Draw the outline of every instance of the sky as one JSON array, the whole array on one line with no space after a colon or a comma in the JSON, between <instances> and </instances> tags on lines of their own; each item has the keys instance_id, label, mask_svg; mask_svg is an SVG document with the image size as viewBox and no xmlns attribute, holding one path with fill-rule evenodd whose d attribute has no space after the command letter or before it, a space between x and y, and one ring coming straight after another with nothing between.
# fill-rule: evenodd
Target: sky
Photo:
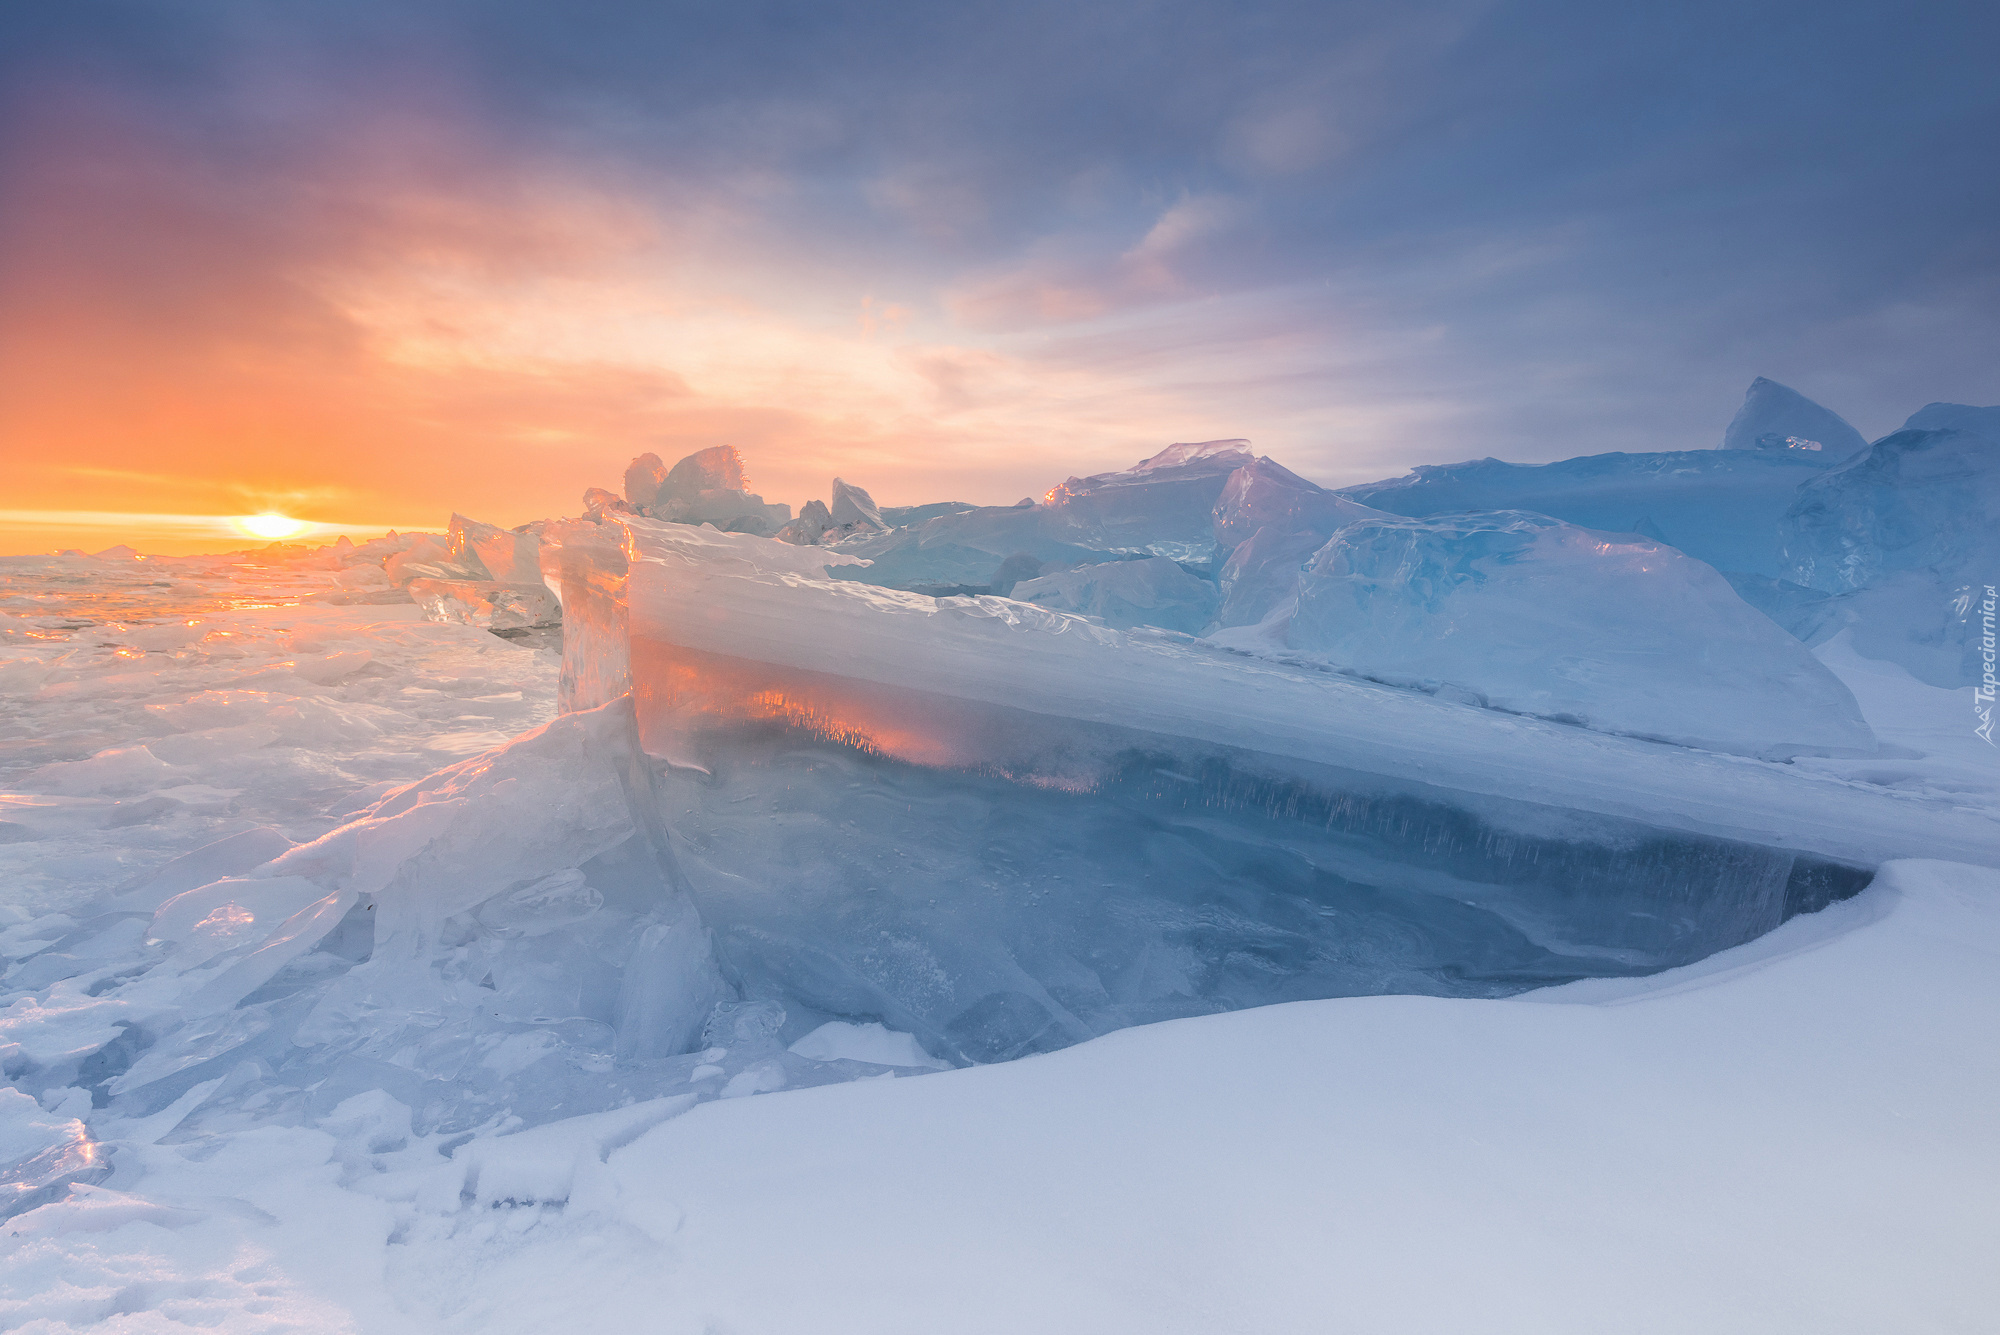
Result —
<instances>
[{"instance_id":1,"label":"sky","mask_svg":"<svg viewBox=\"0 0 2000 1335\"><path fill-rule=\"evenodd\" d=\"M2000 401L2000 9L1988 3L1607 5L1599 3L813 3L446 0L69 0L0 10L0 550L215 550L219 517L276 509L345 532L442 527L453 510L505 525L577 511L586 485L618 486L627 459L736 444L758 492L797 507L842 475L890 505L945 499L1006 504L1074 475L1121 468L1173 441L1236 437L1327 486L1391 477L1421 463L1714 446L1754 375L1776 378L1844 414L1871 440L1929 401Z\"/></svg>"}]
</instances>

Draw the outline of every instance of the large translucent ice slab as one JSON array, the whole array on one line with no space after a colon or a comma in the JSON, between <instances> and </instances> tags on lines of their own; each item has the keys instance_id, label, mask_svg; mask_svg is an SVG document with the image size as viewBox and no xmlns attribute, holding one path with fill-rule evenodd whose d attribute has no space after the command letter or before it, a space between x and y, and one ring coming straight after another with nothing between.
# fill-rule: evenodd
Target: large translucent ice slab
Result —
<instances>
[{"instance_id":1,"label":"large translucent ice slab","mask_svg":"<svg viewBox=\"0 0 2000 1335\"><path fill-rule=\"evenodd\" d=\"M1862 454L1802 485L1781 526L1787 577L1804 586L1839 593L1862 588L1896 571L1935 570L1962 582L1991 578L2000 555L2000 536L1993 531L2000 518L2000 436L1948 427L1930 430L1906 429L1883 438ZM1971 424L1977 410L1965 409L1960 416Z\"/></svg>"},{"instance_id":2,"label":"large translucent ice slab","mask_svg":"<svg viewBox=\"0 0 2000 1335\"><path fill-rule=\"evenodd\" d=\"M538 555L545 584L560 598L565 651L558 695L558 706L564 713L595 708L629 691L625 590L626 562L622 530L593 520L564 520L545 526Z\"/></svg>"},{"instance_id":3,"label":"large translucent ice slab","mask_svg":"<svg viewBox=\"0 0 2000 1335\"><path fill-rule=\"evenodd\" d=\"M1302 576L1286 643L1377 681L1454 687L1500 709L1719 751L1782 758L1803 754L1874 754L1878 746L1851 693L1806 647L1740 598L1714 569L1666 545L1637 537L1588 530L1523 511L1495 511L1422 519L1385 516L1345 526L1313 557Z\"/></svg>"},{"instance_id":4,"label":"large translucent ice slab","mask_svg":"<svg viewBox=\"0 0 2000 1335\"><path fill-rule=\"evenodd\" d=\"M1474 510L1516 509L1542 513L1582 527L1611 532L1639 532L1670 544L1724 572L1745 572L1770 578L1784 573L1777 528L1801 485L1842 459L1838 452L1787 450L1715 450L1593 455L1536 466L1490 459L1418 467L1405 477L1346 488L1341 493L1371 507L1416 518Z\"/></svg>"},{"instance_id":5,"label":"large translucent ice slab","mask_svg":"<svg viewBox=\"0 0 2000 1335\"><path fill-rule=\"evenodd\" d=\"M2000 823L1984 812L1769 763L1618 737L1459 705L1161 633L1124 633L998 597L936 599L826 577L827 553L692 528L629 521L631 649L642 733L649 751L679 759L687 737L717 719L780 716L875 754L935 768L1008 775L1022 786L1089 790L1130 743L1253 757L1274 776L1331 766L1381 785L1421 785L1463 805L1483 797L1638 823L1665 831L1783 848L1868 867L1893 856L1944 856L1990 865L2000 856Z\"/></svg>"}]
</instances>

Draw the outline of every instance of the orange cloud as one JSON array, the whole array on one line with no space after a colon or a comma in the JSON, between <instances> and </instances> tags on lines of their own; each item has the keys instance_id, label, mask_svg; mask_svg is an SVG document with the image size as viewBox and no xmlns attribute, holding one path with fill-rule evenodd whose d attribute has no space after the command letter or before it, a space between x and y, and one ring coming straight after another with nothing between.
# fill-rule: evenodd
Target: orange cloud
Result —
<instances>
[{"instance_id":1,"label":"orange cloud","mask_svg":"<svg viewBox=\"0 0 2000 1335\"><path fill-rule=\"evenodd\" d=\"M454 508L503 525L576 510L585 485L616 485L627 459L648 449L669 457L726 442L742 449L765 496L797 505L824 492L833 473L857 476L888 504L947 498L1006 503L1074 473L1125 465L1172 439L1241 434L1245 425L1194 399L1180 375L1129 357L1068 357L966 336L927 290L886 296L804 268L780 246L758 239L757 202L778 188L763 180L697 194L498 152L433 107L399 113L392 104L251 168L164 131L102 96L49 96L18 117L2 189L23 202L0 226L0 480L13 511L220 515L276 510L319 524L440 528ZM1121 264L1127 289L1169 290L1178 247L1227 221L1219 206L1197 202L1171 208ZM101 532L0 518L0 551L108 544ZM193 539L158 525L123 540L186 551ZM1039 314L1044 323L1089 313L1053 288Z\"/></svg>"}]
</instances>

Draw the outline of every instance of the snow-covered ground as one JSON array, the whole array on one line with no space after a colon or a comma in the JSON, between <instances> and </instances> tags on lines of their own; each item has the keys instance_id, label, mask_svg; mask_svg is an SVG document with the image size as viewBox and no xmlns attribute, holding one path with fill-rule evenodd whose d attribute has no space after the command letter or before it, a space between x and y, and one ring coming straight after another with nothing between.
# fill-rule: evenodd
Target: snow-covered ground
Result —
<instances>
[{"instance_id":1,"label":"snow-covered ground","mask_svg":"<svg viewBox=\"0 0 2000 1335\"><path fill-rule=\"evenodd\" d=\"M0 1224L0 1329L476 1331L1970 1331L1988 1328L2000 1289L1990 1259L2000 1239L2000 872L1904 860L1860 896L1698 964L1641 980L1594 980L1497 1001L1391 996L1296 1003L1131 1028L1055 1053L983 1067L759 1093L773 1082L731 1077L722 1098L675 1095L516 1131L412 1132L409 1111L381 1093L317 1105L198 1086L151 1117L111 1116L79 1089L0 1090L0 1158L84 1156L83 1186ZM0 563L0 803L7 973L0 985L0 1059L59 1046L90 1000L137 968L143 925L78 930L176 854L260 826L309 841L390 790L550 719L558 664L546 644L421 621L413 604L348 602L331 572L304 561L12 558ZM1969 699L1857 655L1841 636L1818 655L1854 692L1890 759L1795 761L1834 779L1994 811L2000 760L1973 735Z\"/></svg>"}]
</instances>

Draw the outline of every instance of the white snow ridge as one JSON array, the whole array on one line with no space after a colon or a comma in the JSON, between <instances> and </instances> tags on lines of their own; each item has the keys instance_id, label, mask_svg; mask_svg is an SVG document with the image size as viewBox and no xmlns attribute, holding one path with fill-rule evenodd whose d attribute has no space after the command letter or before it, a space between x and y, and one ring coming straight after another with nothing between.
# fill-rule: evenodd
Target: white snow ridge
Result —
<instances>
[{"instance_id":1,"label":"white snow ridge","mask_svg":"<svg viewBox=\"0 0 2000 1335\"><path fill-rule=\"evenodd\" d=\"M1760 379L1724 451L1449 465L1333 494L1233 440L1178 445L1015 506L887 506L841 478L798 515L753 493L733 447L634 460L621 495L592 487L582 517L217 556L0 558L0 1073L0 1329L435 1332L1975 1331L1994 1310L2000 1143L2000 764L1973 730L1980 601L1931 596L1976 585L1996 526L1982 445L1995 410L1934 404L1884 441L1849 448L1830 411Z\"/></svg>"}]
</instances>

